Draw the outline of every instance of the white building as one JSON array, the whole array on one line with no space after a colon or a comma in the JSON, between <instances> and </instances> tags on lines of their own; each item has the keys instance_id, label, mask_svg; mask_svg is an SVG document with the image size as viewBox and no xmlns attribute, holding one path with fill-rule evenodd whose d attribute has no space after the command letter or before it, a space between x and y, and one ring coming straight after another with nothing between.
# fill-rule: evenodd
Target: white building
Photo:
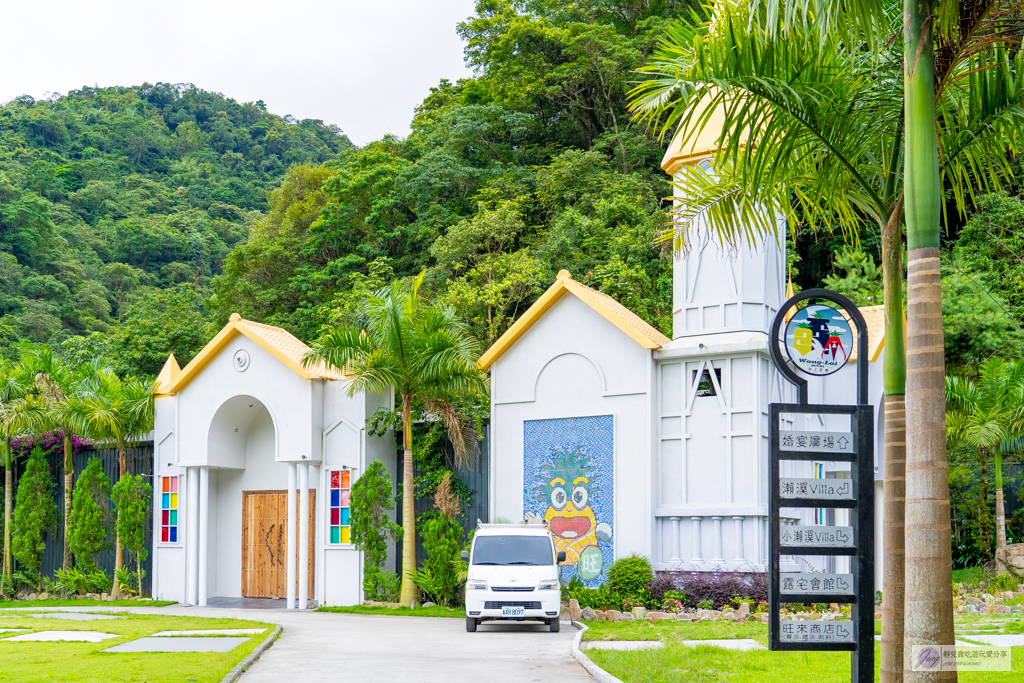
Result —
<instances>
[{"instance_id":1,"label":"white building","mask_svg":"<svg viewBox=\"0 0 1024 683\"><path fill-rule=\"evenodd\" d=\"M573 567L565 573L595 584L612 560L635 552L650 558L657 569L766 571L768 554L768 476L769 402L797 402L796 391L770 361L768 337L772 319L786 297L784 224L778 238L732 250L714 241L673 260L673 339L669 339L609 297L578 282L564 270L543 296L482 356L478 367L491 370L491 515L513 519L544 515ZM855 403L856 362L870 362L870 397L876 409L876 584L881 587L882 334L885 328L882 306L862 309L869 325L870 347L867 360L854 348L850 362L834 376L810 379L810 403ZM714 138L704 135L684 151L676 139L664 158L663 168L672 176L685 164L701 162L714 152ZM785 463L783 477L847 477L849 463ZM843 525L849 512L790 509L790 523ZM848 558L822 559L811 570L843 570ZM811 429L802 415L784 428ZM827 428L839 430L842 418L834 417Z\"/></svg>"},{"instance_id":2,"label":"white building","mask_svg":"<svg viewBox=\"0 0 1024 683\"><path fill-rule=\"evenodd\" d=\"M155 424L153 597L204 606L210 598L283 598L303 609L309 598L323 605L349 605L361 602L361 555L349 542L349 487L373 460L382 461L394 479L396 456L393 436L367 437L364 421L381 405L392 406L392 396L347 394L348 384L340 373L322 366L304 368L301 362L309 348L283 329L244 320L236 315L183 370L171 356L158 377Z\"/></svg>"}]
</instances>

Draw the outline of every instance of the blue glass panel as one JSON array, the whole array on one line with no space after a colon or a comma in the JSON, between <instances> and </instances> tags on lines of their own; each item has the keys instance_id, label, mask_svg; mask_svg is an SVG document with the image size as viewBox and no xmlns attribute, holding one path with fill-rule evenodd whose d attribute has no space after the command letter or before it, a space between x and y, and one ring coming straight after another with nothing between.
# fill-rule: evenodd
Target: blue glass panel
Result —
<instances>
[{"instance_id":1,"label":"blue glass panel","mask_svg":"<svg viewBox=\"0 0 1024 683\"><path fill-rule=\"evenodd\" d=\"M162 493L162 509L170 509L170 493Z\"/></svg>"},{"instance_id":2,"label":"blue glass panel","mask_svg":"<svg viewBox=\"0 0 1024 683\"><path fill-rule=\"evenodd\" d=\"M350 508L341 508L341 525L344 526L349 525L350 512Z\"/></svg>"},{"instance_id":3,"label":"blue glass panel","mask_svg":"<svg viewBox=\"0 0 1024 683\"><path fill-rule=\"evenodd\" d=\"M170 534L169 541L173 543L177 541L177 527L172 526L169 530L170 530Z\"/></svg>"},{"instance_id":4,"label":"blue glass panel","mask_svg":"<svg viewBox=\"0 0 1024 683\"><path fill-rule=\"evenodd\" d=\"M340 491L336 489L331 490L331 504L330 502L331 507L338 507L340 503Z\"/></svg>"}]
</instances>

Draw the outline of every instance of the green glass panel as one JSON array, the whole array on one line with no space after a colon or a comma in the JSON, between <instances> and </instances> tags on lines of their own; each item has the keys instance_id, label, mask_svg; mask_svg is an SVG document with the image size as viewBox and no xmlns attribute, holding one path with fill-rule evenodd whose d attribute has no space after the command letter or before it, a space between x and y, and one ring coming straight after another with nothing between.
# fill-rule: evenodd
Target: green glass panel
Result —
<instances>
[{"instance_id":1,"label":"green glass panel","mask_svg":"<svg viewBox=\"0 0 1024 683\"><path fill-rule=\"evenodd\" d=\"M338 526L332 526L330 529L330 543L334 544L338 544L340 541L340 534Z\"/></svg>"},{"instance_id":2,"label":"green glass panel","mask_svg":"<svg viewBox=\"0 0 1024 683\"><path fill-rule=\"evenodd\" d=\"M170 525L177 525L177 517L178 511L176 510L171 510L170 513Z\"/></svg>"}]
</instances>

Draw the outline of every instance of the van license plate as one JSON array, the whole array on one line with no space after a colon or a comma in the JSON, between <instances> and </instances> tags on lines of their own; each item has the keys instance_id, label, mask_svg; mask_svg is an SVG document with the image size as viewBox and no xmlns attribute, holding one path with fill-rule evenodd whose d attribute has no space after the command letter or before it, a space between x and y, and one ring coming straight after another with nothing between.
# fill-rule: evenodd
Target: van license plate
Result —
<instances>
[{"instance_id":1,"label":"van license plate","mask_svg":"<svg viewBox=\"0 0 1024 683\"><path fill-rule=\"evenodd\" d=\"M520 606L519 607L503 606L501 615L503 618L508 617L523 617L525 612L525 608Z\"/></svg>"}]
</instances>

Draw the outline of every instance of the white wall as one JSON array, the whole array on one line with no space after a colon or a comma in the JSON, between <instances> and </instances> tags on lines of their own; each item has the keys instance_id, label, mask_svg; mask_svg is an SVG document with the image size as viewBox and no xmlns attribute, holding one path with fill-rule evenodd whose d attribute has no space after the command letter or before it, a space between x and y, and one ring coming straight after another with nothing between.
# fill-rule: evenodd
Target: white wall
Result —
<instances>
[{"instance_id":1,"label":"white wall","mask_svg":"<svg viewBox=\"0 0 1024 683\"><path fill-rule=\"evenodd\" d=\"M524 512L523 421L528 420L608 415L614 415L615 485L615 522L612 536L617 558L634 552L649 556L651 552L652 515L650 458L652 438L651 411L653 376L651 354L572 294L563 295L491 368L492 406L491 443L491 516L522 520Z\"/></svg>"}]
</instances>

